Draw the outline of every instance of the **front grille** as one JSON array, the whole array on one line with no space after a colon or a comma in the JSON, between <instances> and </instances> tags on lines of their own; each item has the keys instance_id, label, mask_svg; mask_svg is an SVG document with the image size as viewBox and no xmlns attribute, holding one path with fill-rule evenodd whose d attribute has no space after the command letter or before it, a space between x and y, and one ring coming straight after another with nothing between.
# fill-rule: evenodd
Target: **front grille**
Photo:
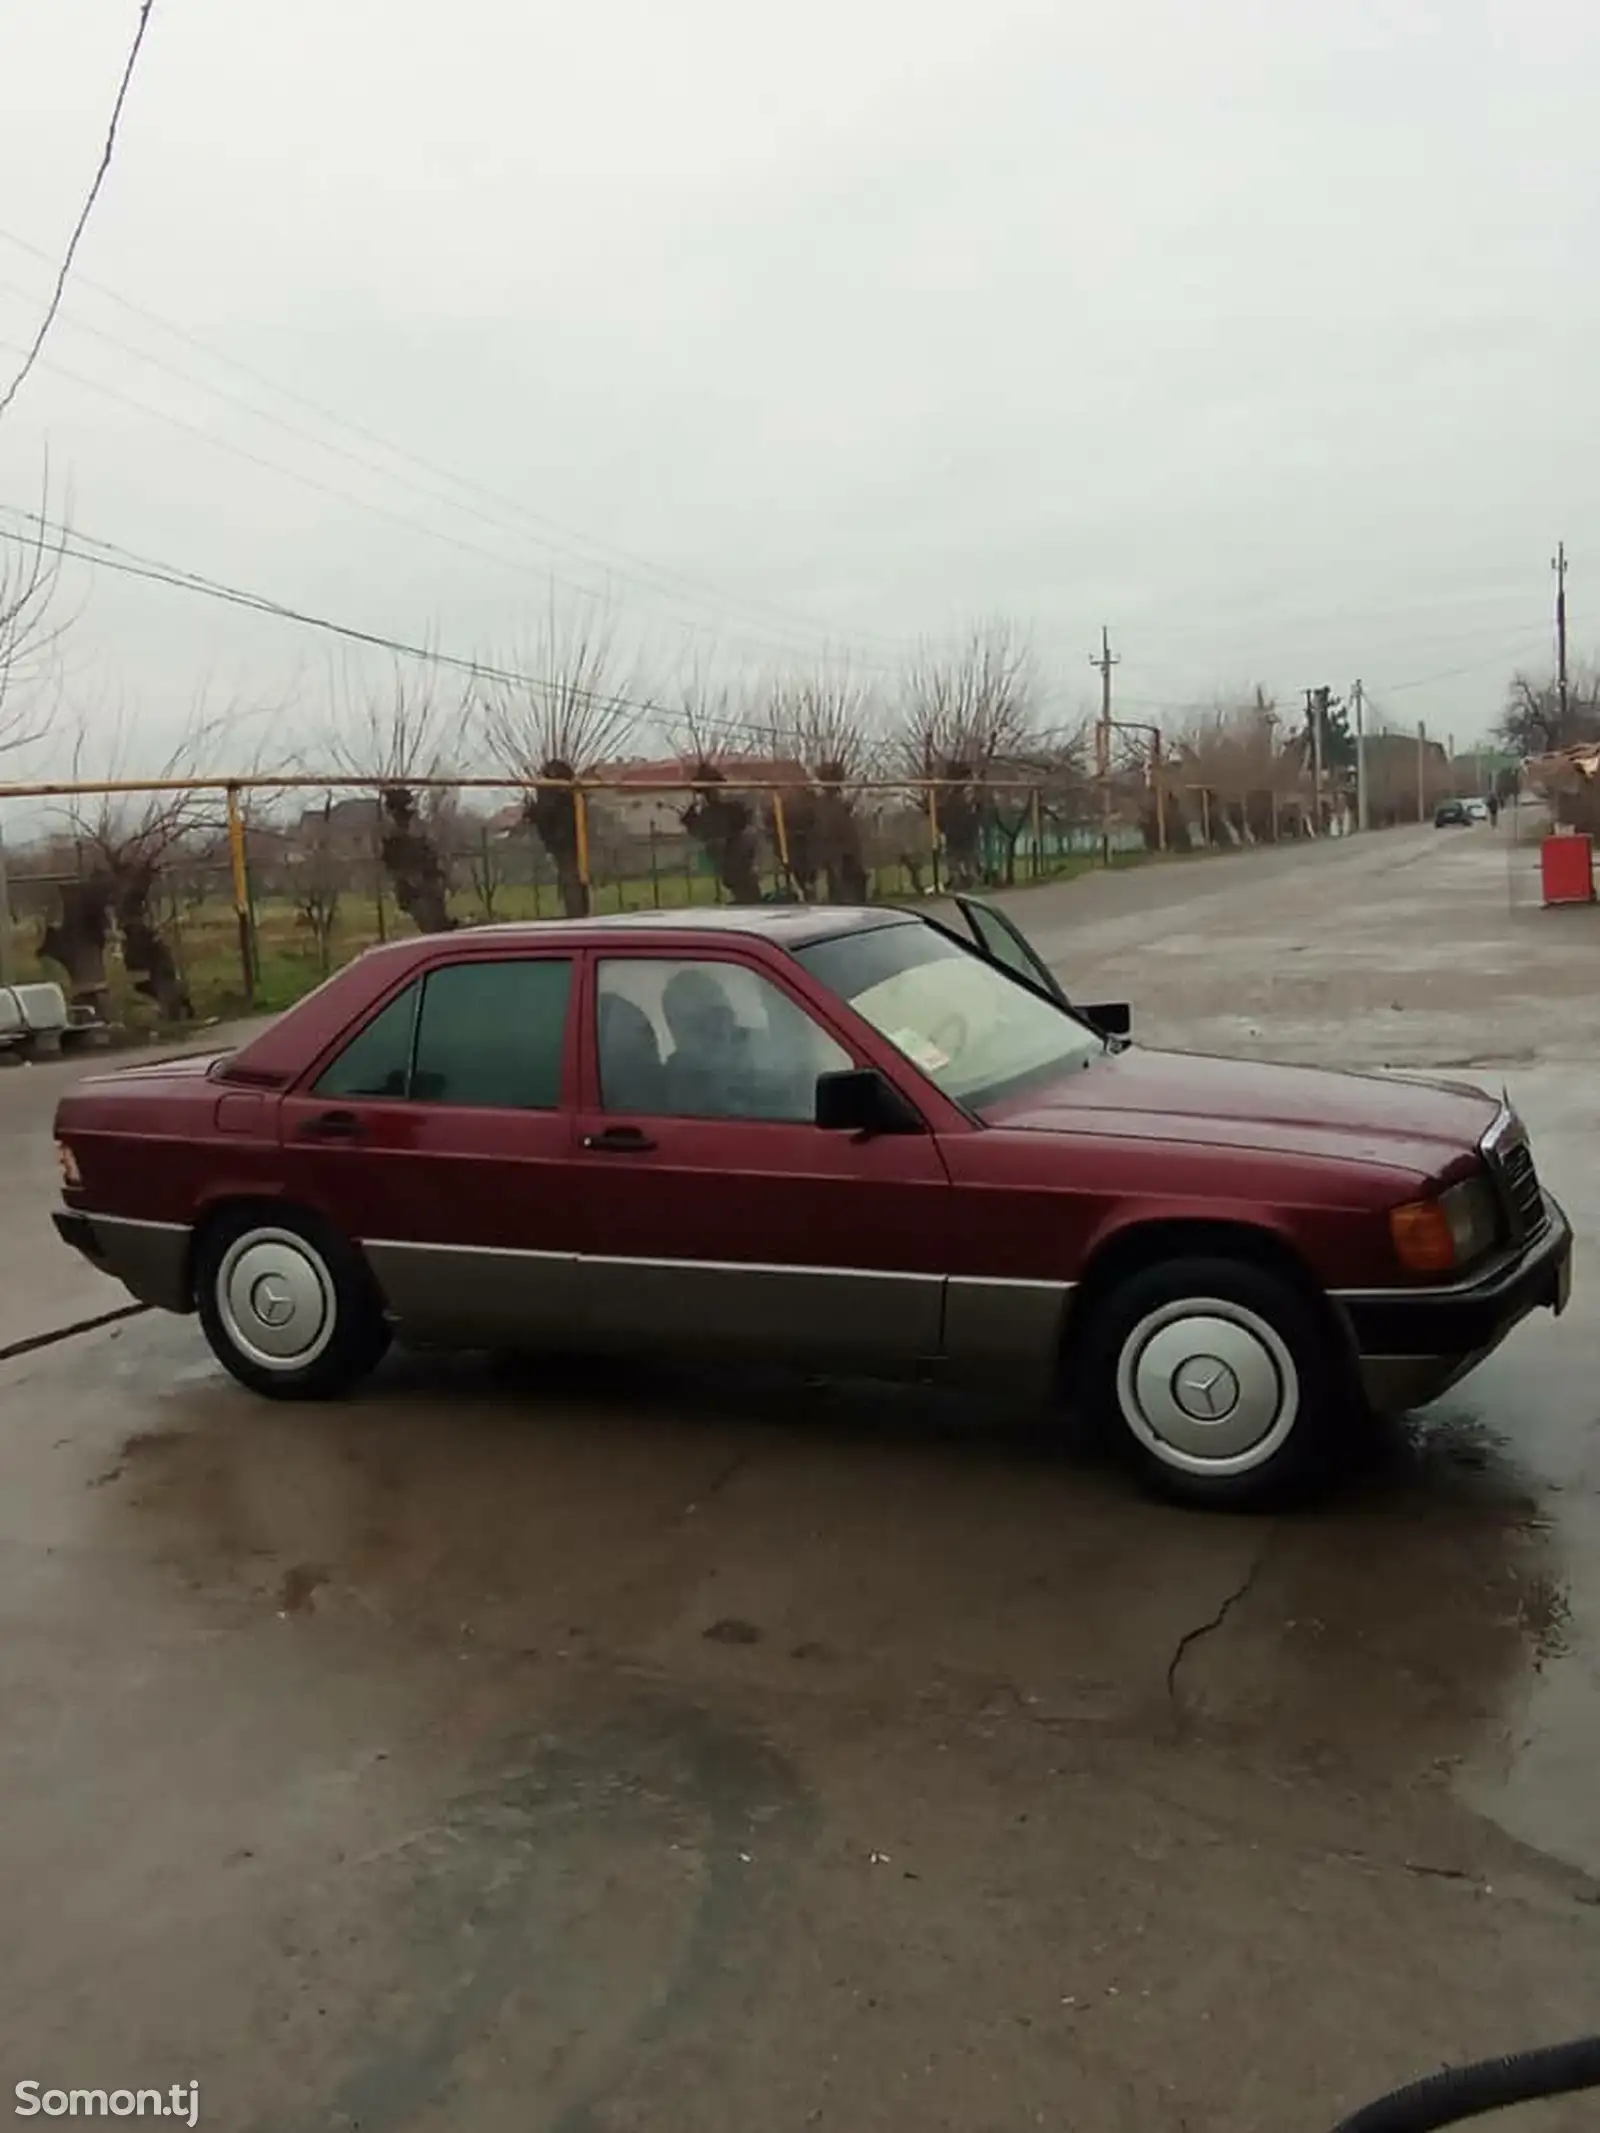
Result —
<instances>
[{"instance_id":1,"label":"front grille","mask_svg":"<svg viewBox=\"0 0 1600 2133\"><path fill-rule=\"evenodd\" d=\"M1513 1141L1499 1150L1499 1165L1504 1189L1513 1215L1516 1228L1523 1236L1530 1235L1541 1227L1544 1219L1543 1197L1532 1153L1526 1142Z\"/></svg>"}]
</instances>

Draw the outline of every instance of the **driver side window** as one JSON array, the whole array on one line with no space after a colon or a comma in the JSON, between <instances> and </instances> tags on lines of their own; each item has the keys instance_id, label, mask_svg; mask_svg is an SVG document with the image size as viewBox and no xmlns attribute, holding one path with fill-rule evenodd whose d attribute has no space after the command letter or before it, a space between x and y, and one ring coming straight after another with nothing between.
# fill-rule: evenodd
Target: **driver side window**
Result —
<instances>
[{"instance_id":1,"label":"driver side window","mask_svg":"<svg viewBox=\"0 0 1600 2133\"><path fill-rule=\"evenodd\" d=\"M602 1107L608 1112L809 1124L815 1118L815 1085L819 1075L852 1067L851 1056L781 989L745 965L716 959L678 960L641 958L602 959L597 973L597 1053Z\"/></svg>"}]
</instances>

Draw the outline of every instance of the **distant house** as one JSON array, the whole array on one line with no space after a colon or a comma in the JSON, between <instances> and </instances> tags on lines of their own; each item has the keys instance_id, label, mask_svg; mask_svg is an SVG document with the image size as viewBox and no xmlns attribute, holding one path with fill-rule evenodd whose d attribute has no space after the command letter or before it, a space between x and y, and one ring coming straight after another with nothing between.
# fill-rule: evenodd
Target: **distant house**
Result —
<instances>
[{"instance_id":1,"label":"distant house","mask_svg":"<svg viewBox=\"0 0 1600 2133\"><path fill-rule=\"evenodd\" d=\"M1365 763L1369 818L1375 826L1425 818L1441 800L1453 795L1453 768L1445 745L1405 734L1381 733L1366 736Z\"/></svg>"},{"instance_id":2,"label":"distant house","mask_svg":"<svg viewBox=\"0 0 1600 2133\"><path fill-rule=\"evenodd\" d=\"M377 849L381 833L381 808L377 796L353 795L303 810L293 835L293 844L302 852L316 851L334 861L348 864L371 859Z\"/></svg>"},{"instance_id":3,"label":"distant house","mask_svg":"<svg viewBox=\"0 0 1600 2133\"><path fill-rule=\"evenodd\" d=\"M652 760L637 760L603 765L592 774L595 783L605 786L602 804L618 835L651 839L683 837L683 811L690 804L696 772L703 762L716 770L729 787L809 786L812 782L804 765L796 759L721 752L707 757L691 755ZM765 797L759 790L748 796L759 804Z\"/></svg>"}]
</instances>

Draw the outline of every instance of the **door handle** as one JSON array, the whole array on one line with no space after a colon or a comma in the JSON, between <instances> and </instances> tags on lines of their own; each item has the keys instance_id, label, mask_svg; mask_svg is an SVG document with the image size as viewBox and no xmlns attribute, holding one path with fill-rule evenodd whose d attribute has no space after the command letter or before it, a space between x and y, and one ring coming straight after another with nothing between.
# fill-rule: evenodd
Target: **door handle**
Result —
<instances>
[{"instance_id":1,"label":"door handle","mask_svg":"<svg viewBox=\"0 0 1600 2133\"><path fill-rule=\"evenodd\" d=\"M611 1153L636 1153L653 1151L657 1145L655 1140L638 1127L616 1126L583 1137L581 1145L588 1151Z\"/></svg>"},{"instance_id":2,"label":"door handle","mask_svg":"<svg viewBox=\"0 0 1600 2133\"><path fill-rule=\"evenodd\" d=\"M330 1110L310 1119L301 1128L301 1137L323 1140L354 1140L360 1136L360 1123L357 1113L349 1110Z\"/></svg>"}]
</instances>

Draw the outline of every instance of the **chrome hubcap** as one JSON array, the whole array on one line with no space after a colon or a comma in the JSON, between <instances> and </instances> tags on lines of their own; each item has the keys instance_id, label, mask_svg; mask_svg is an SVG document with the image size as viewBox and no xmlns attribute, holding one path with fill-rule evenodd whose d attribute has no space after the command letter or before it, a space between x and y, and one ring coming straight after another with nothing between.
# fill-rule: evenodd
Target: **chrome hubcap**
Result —
<instances>
[{"instance_id":1,"label":"chrome hubcap","mask_svg":"<svg viewBox=\"0 0 1600 2133\"><path fill-rule=\"evenodd\" d=\"M1170 1303L1147 1315L1127 1336L1119 1361L1117 1390L1122 1413L1137 1438L1161 1461L1183 1471L1221 1475L1246 1471L1270 1458L1288 1438L1298 1415L1299 1387L1294 1362L1277 1331L1257 1314L1227 1300L1196 1298Z\"/></svg>"},{"instance_id":2,"label":"chrome hubcap","mask_svg":"<svg viewBox=\"0 0 1600 2133\"><path fill-rule=\"evenodd\" d=\"M272 1229L251 1230L231 1244L218 1271L215 1294L220 1318L230 1339L248 1360L261 1369L280 1371L301 1370L319 1357L332 1337L336 1318L336 1297L329 1270L312 1246L294 1232Z\"/></svg>"}]
</instances>

